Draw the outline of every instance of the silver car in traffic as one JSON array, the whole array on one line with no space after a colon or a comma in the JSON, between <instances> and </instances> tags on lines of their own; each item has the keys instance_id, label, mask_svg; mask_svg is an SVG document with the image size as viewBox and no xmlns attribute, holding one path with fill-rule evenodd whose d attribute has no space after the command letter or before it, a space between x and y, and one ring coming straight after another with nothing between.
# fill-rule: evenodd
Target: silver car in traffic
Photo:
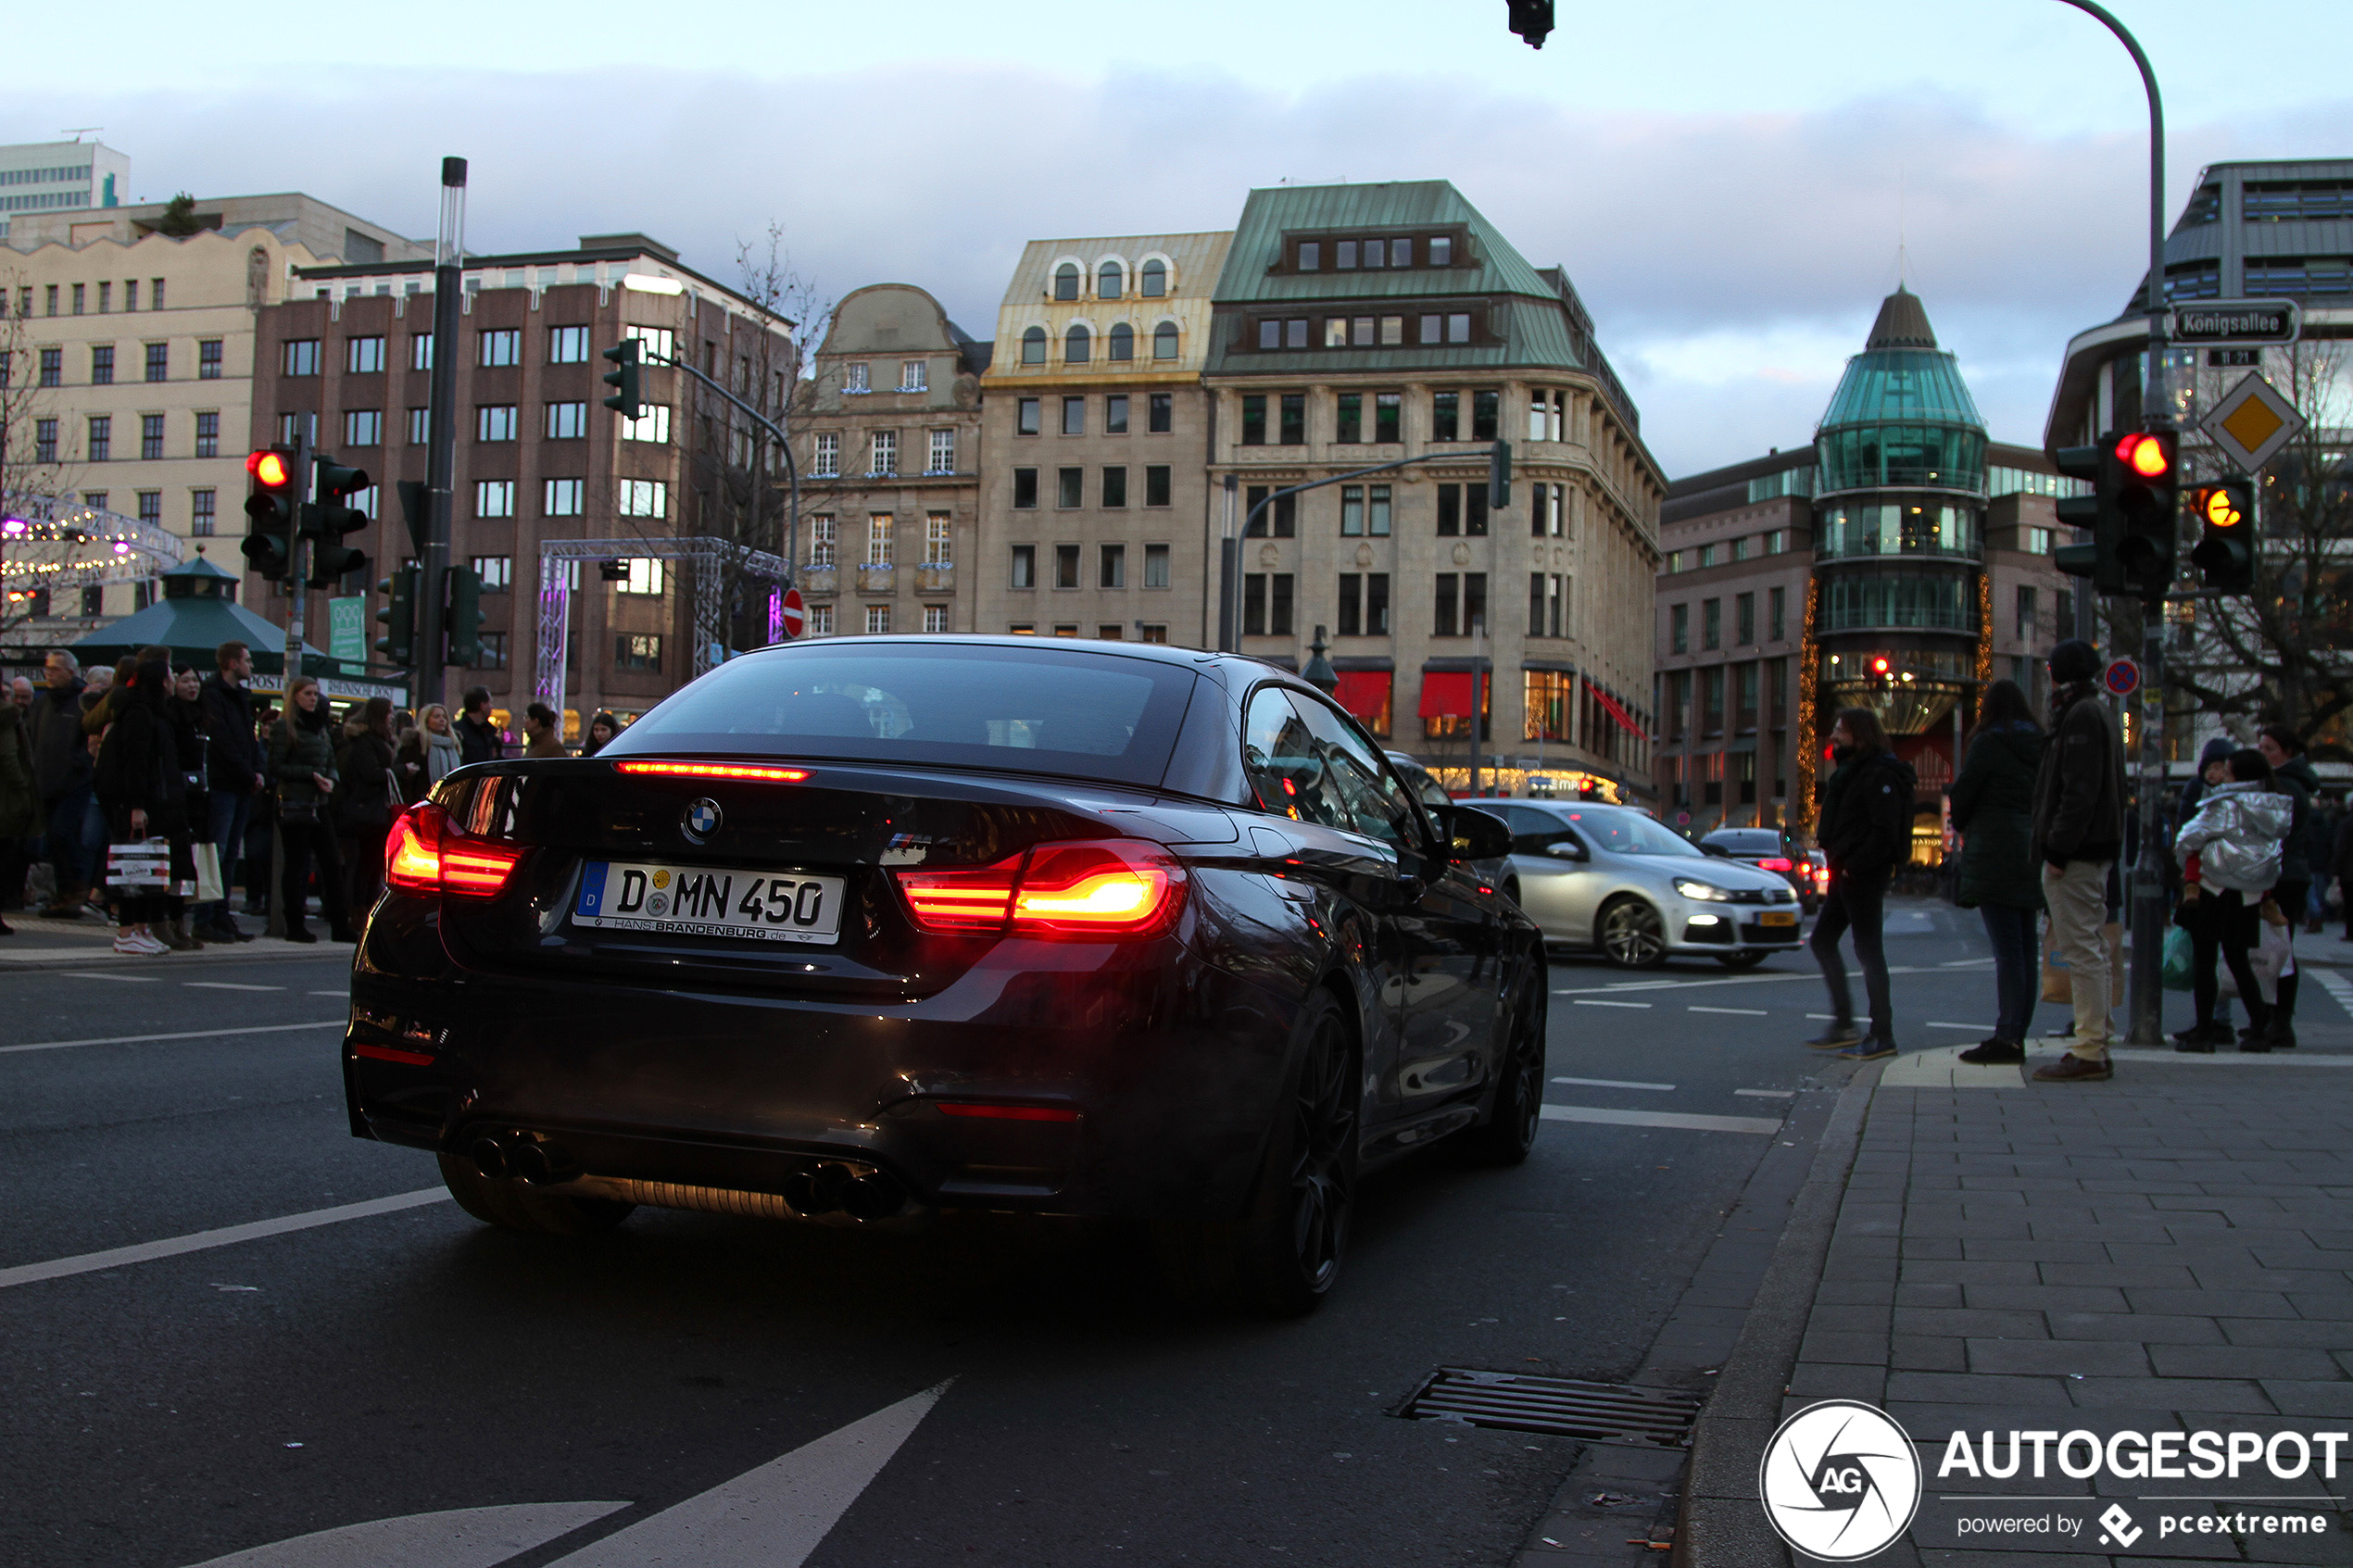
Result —
<instances>
[{"instance_id":1,"label":"silver car in traffic","mask_svg":"<svg viewBox=\"0 0 2353 1568\"><path fill-rule=\"evenodd\" d=\"M1785 877L1707 854L1649 816L1627 808L1571 802L1479 800L1476 806L1503 819L1515 835L1504 888L1540 926L1549 947L1594 949L1614 965L1632 969L1653 968L1670 957L1713 957L1729 967L1744 968L1800 946L1804 929L1797 897Z\"/></svg>"}]
</instances>

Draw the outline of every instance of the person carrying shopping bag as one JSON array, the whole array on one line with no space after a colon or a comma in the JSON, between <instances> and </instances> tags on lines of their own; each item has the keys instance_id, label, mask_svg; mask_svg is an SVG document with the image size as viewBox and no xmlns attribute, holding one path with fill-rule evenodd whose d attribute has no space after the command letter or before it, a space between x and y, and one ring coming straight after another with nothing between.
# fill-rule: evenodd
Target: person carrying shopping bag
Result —
<instances>
[{"instance_id":1,"label":"person carrying shopping bag","mask_svg":"<svg viewBox=\"0 0 2353 1568\"><path fill-rule=\"evenodd\" d=\"M94 797L104 809L110 860L126 861L115 851L143 849L157 837L169 843L162 887L145 882L117 887L118 935L114 945L116 952L153 957L172 949L150 932L151 924L169 919L170 885L193 877L185 809L185 793L174 734L164 708L171 679L168 665L157 659L138 666L115 693L94 771Z\"/></svg>"},{"instance_id":2,"label":"person carrying shopping bag","mask_svg":"<svg viewBox=\"0 0 2353 1568\"><path fill-rule=\"evenodd\" d=\"M2034 789L2045 738L2023 690L2014 681L2001 680L1987 686L1978 724L1951 795L1952 824L1963 835L1957 903L1979 909L1995 960L1997 1015L1993 1037L1959 1054L1962 1060L1981 1065L2022 1064L2039 983L2039 925L2044 898L2032 851Z\"/></svg>"},{"instance_id":3,"label":"person carrying shopping bag","mask_svg":"<svg viewBox=\"0 0 2353 1568\"><path fill-rule=\"evenodd\" d=\"M2232 782L2211 789L2175 840L2176 853L2184 859L2184 901L2213 905L2199 917L2211 922L2214 938L2246 1006L2251 1026L2241 1034L2239 1050L2269 1053L2271 1006L2260 988L2249 954L2261 939L2262 909L2281 872L2283 841L2294 825L2294 797L2275 790L2271 767L2259 750L2235 752L2231 760ZM2209 1054L2219 1042L2208 1034L2179 1044L2177 1049Z\"/></svg>"}]
</instances>

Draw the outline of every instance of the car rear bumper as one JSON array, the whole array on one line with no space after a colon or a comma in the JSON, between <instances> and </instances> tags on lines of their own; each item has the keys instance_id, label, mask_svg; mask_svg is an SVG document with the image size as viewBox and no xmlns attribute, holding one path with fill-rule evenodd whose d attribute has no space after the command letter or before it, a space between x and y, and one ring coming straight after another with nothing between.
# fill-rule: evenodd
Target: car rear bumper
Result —
<instances>
[{"instance_id":1,"label":"car rear bumper","mask_svg":"<svg viewBox=\"0 0 2353 1568\"><path fill-rule=\"evenodd\" d=\"M454 963L430 921L381 918L362 946L343 1060L354 1134L463 1156L483 1138L546 1142L586 1176L783 1195L815 1161L845 1160L889 1173L920 1205L1149 1218L1222 1218L1239 1211L1257 1167L1286 1065L1297 1010L1205 962L1174 936L1126 945L1004 940L937 995L884 1004L606 982L571 972L484 972ZM949 1105L1021 1111L1021 1117L951 1113Z\"/></svg>"}]
</instances>

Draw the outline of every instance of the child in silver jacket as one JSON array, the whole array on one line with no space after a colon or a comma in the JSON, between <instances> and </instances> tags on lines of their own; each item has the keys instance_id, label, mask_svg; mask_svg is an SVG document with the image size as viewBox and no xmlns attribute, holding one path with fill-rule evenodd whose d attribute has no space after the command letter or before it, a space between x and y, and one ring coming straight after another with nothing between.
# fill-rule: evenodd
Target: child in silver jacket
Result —
<instances>
[{"instance_id":1,"label":"child in silver jacket","mask_svg":"<svg viewBox=\"0 0 2353 1568\"><path fill-rule=\"evenodd\" d=\"M2271 767L2259 750L2244 749L2230 757L2232 781L2211 788L2176 837L2175 847L2184 865L2184 901L2214 902L2199 913L2213 923L2221 953L2249 1013L2249 1025L2238 1042L2241 1051L2270 1051L2270 1009L2248 959L2260 938L2261 912L2281 871L2283 842L2294 820L2294 797L2273 790ZM2214 1043L2207 1041L2179 1047L2211 1051Z\"/></svg>"}]
</instances>

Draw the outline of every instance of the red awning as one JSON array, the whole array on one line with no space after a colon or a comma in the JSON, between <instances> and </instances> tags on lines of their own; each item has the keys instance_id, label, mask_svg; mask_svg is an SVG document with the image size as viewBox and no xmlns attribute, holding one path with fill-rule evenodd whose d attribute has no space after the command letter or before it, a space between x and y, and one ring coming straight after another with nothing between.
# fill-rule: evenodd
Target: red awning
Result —
<instances>
[{"instance_id":1,"label":"red awning","mask_svg":"<svg viewBox=\"0 0 2353 1568\"><path fill-rule=\"evenodd\" d=\"M1389 709L1394 675L1389 671L1344 671L1338 672L1338 685L1333 695L1341 707L1351 714L1361 719L1377 720Z\"/></svg>"},{"instance_id":2,"label":"red awning","mask_svg":"<svg viewBox=\"0 0 2353 1568\"><path fill-rule=\"evenodd\" d=\"M1598 687L1592 687L1595 698L1620 725L1638 739L1647 740L1648 736L1617 702Z\"/></svg>"},{"instance_id":3,"label":"red awning","mask_svg":"<svg viewBox=\"0 0 2353 1568\"><path fill-rule=\"evenodd\" d=\"M1425 718L1452 716L1468 719L1472 710L1472 676L1470 672L1424 671L1417 716Z\"/></svg>"}]
</instances>

